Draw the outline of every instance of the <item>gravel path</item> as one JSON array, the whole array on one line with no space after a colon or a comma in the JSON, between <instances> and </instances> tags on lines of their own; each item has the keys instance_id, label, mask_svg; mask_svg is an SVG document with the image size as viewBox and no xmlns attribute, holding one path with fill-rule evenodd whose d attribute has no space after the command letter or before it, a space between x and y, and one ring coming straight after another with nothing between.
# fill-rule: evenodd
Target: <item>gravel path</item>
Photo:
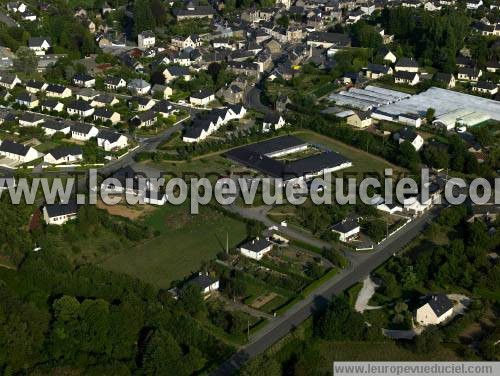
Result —
<instances>
[{"instance_id":1,"label":"gravel path","mask_svg":"<svg viewBox=\"0 0 500 376\"><path fill-rule=\"evenodd\" d=\"M362 289L359 291L357 299L355 303L355 310L362 313L367 310L379 309L383 307L379 306L372 306L368 305L369 301L374 294L375 290L378 286L371 278L369 275L368 277L364 279Z\"/></svg>"}]
</instances>

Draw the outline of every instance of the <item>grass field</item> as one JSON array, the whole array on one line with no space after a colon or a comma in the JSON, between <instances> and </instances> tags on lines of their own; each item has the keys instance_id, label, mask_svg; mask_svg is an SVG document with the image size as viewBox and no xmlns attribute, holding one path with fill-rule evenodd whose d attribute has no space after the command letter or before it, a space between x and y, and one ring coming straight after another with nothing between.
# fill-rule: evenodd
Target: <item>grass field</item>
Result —
<instances>
[{"instance_id":1,"label":"grass field","mask_svg":"<svg viewBox=\"0 0 500 376\"><path fill-rule=\"evenodd\" d=\"M246 238L246 227L244 223L228 217L208 207L201 207L199 215L190 215L188 204L179 206L167 205L159 208L154 212L145 218L145 223L160 235L151 240L124 251L104 261L101 265L107 269L133 275L160 288L168 288L172 281L182 279L192 273L198 271L203 261L213 259L217 253L223 250L226 244L226 234L229 233L229 246L233 247Z\"/></svg>"}]
</instances>

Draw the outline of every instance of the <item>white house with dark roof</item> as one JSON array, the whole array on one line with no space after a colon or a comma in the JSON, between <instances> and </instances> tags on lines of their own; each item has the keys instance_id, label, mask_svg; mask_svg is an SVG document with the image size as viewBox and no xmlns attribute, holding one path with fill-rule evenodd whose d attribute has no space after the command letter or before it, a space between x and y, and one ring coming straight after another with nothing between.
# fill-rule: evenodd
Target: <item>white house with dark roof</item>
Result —
<instances>
[{"instance_id":1,"label":"white house with dark roof","mask_svg":"<svg viewBox=\"0 0 500 376\"><path fill-rule=\"evenodd\" d=\"M83 152L81 147L76 145L70 145L68 146L61 146L49 151L44 157L44 162L55 165L66 163L72 163L77 162L83 160Z\"/></svg>"},{"instance_id":2,"label":"white house with dark roof","mask_svg":"<svg viewBox=\"0 0 500 376\"><path fill-rule=\"evenodd\" d=\"M397 61L395 65L395 71L398 72L404 71L405 72L410 72L415 73L419 71L419 67L417 61L412 58L409 58L403 57Z\"/></svg>"},{"instance_id":3,"label":"white house with dark roof","mask_svg":"<svg viewBox=\"0 0 500 376\"><path fill-rule=\"evenodd\" d=\"M453 312L453 303L446 295L440 294L435 295L430 295L424 299L424 304L417 309L416 314L416 319L417 323L423 326L432 325L437 325L443 322L447 319L452 316Z\"/></svg>"},{"instance_id":4,"label":"white house with dark roof","mask_svg":"<svg viewBox=\"0 0 500 376\"><path fill-rule=\"evenodd\" d=\"M129 121L130 124L134 126L139 128L152 125L156 122L157 118L157 116L155 112L151 110L147 110L149 111L142 112L132 117Z\"/></svg>"},{"instance_id":5,"label":"white house with dark roof","mask_svg":"<svg viewBox=\"0 0 500 376\"><path fill-rule=\"evenodd\" d=\"M188 68L180 66L174 66L169 66L165 68L162 72L165 78L165 81L168 83L178 78L182 77L185 81L189 81L191 78L191 76Z\"/></svg>"},{"instance_id":6,"label":"white house with dark roof","mask_svg":"<svg viewBox=\"0 0 500 376\"><path fill-rule=\"evenodd\" d=\"M33 148L13 141L7 140L3 140L0 145L0 155L6 158L22 163L26 163L39 158L44 155Z\"/></svg>"},{"instance_id":7,"label":"white house with dark roof","mask_svg":"<svg viewBox=\"0 0 500 376\"><path fill-rule=\"evenodd\" d=\"M262 132L268 132L272 130L276 130L281 128L286 124L285 120L282 115L276 112L269 111L264 117L263 120Z\"/></svg>"},{"instance_id":8,"label":"white house with dark roof","mask_svg":"<svg viewBox=\"0 0 500 376\"><path fill-rule=\"evenodd\" d=\"M47 97L64 98L66 98L71 97L72 93L71 89L68 88L64 86L56 84L48 84L47 88L46 89L46 93Z\"/></svg>"},{"instance_id":9,"label":"white house with dark roof","mask_svg":"<svg viewBox=\"0 0 500 376\"><path fill-rule=\"evenodd\" d=\"M79 100L74 101L67 105L66 110L67 112L70 116L75 115L79 116L79 117L83 118L91 116L94 112L94 108L87 102L83 100L79 99Z\"/></svg>"},{"instance_id":10,"label":"white house with dark roof","mask_svg":"<svg viewBox=\"0 0 500 376\"><path fill-rule=\"evenodd\" d=\"M17 85L22 83L22 81L18 78L17 74L10 74L0 73L0 87L3 87L9 90L11 90Z\"/></svg>"},{"instance_id":11,"label":"white house with dark roof","mask_svg":"<svg viewBox=\"0 0 500 376\"><path fill-rule=\"evenodd\" d=\"M48 121L47 121L42 124L42 129L47 136L51 136L58 132L62 133L66 135L70 133L71 129L70 125L66 122Z\"/></svg>"},{"instance_id":12,"label":"white house with dark roof","mask_svg":"<svg viewBox=\"0 0 500 376\"><path fill-rule=\"evenodd\" d=\"M149 47L154 47L154 46L156 42L155 34L151 30L147 30L142 32L138 34L138 47L142 49L151 48Z\"/></svg>"},{"instance_id":13,"label":"white house with dark roof","mask_svg":"<svg viewBox=\"0 0 500 376\"><path fill-rule=\"evenodd\" d=\"M105 151L109 151L116 150L124 148L128 146L128 139L125 135L115 132L104 130L100 130L97 136L97 142L98 146L103 148Z\"/></svg>"},{"instance_id":14,"label":"white house with dark roof","mask_svg":"<svg viewBox=\"0 0 500 376\"><path fill-rule=\"evenodd\" d=\"M41 102L40 107L42 111L46 111L53 112L51 111L58 112L62 112L64 109L64 104L61 102L57 100L51 99L46 99Z\"/></svg>"},{"instance_id":15,"label":"white house with dark roof","mask_svg":"<svg viewBox=\"0 0 500 376\"><path fill-rule=\"evenodd\" d=\"M121 115L117 112L104 107L99 107L94 110L93 115L92 115L94 120L99 121L100 121L105 124L107 123L111 123L113 125L119 123L121 120Z\"/></svg>"},{"instance_id":16,"label":"white house with dark roof","mask_svg":"<svg viewBox=\"0 0 500 376\"><path fill-rule=\"evenodd\" d=\"M82 141L87 141L94 137L96 137L99 132L98 128L92 125L80 123L76 124L73 124L70 129L71 129L71 138L75 140Z\"/></svg>"},{"instance_id":17,"label":"white house with dark roof","mask_svg":"<svg viewBox=\"0 0 500 376\"><path fill-rule=\"evenodd\" d=\"M62 225L71 220L76 219L78 211L78 206L76 201L72 200L67 203L45 204L42 210L45 222L49 225Z\"/></svg>"},{"instance_id":18,"label":"white house with dark roof","mask_svg":"<svg viewBox=\"0 0 500 376\"><path fill-rule=\"evenodd\" d=\"M332 226L332 232L339 234L339 241L346 242L360 233L360 227L359 223L355 220L351 218L347 218L336 224Z\"/></svg>"},{"instance_id":19,"label":"white house with dark roof","mask_svg":"<svg viewBox=\"0 0 500 376\"><path fill-rule=\"evenodd\" d=\"M34 127L44 123L45 119L42 116L35 113L29 112L23 112L21 116L20 116L18 120L21 127Z\"/></svg>"},{"instance_id":20,"label":"white house with dark roof","mask_svg":"<svg viewBox=\"0 0 500 376\"><path fill-rule=\"evenodd\" d=\"M242 245L239 248L240 253L244 256L256 260L260 260L268 253L273 249L273 245L268 239L262 238L257 237L249 242Z\"/></svg>"},{"instance_id":21,"label":"white house with dark roof","mask_svg":"<svg viewBox=\"0 0 500 376\"><path fill-rule=\"evenodd\" d=\"M28 47L37 55L44 55L50 50L51 46L51 38L49 37L31 37L28 42Z\"/></svg>"},{"instance_id":22,"label":"white house with dark roof","mask_svg":"<svg viewBox=\"0 0 500 376\"><path fill-rule=\"evenodd\" d=\"M416 151L418 151L423 147L424 143L424 139L418 134L409 128L405 127L398 131L394 136L395 140L400 144L405 143L403 142L408 142L414 147Z\"/></svg>"},{"instance_id":23,"label":"white house with dark roof","mask_svg":"<svg viewBox=\"0 0 500 376\"><path fill-rule=\"evenodd\" d=\"M95 78L90 75L83 73L78 73L76 74L75 74L72 80L73 84L76 86L87 88L91 88L95 86L96 80L95 82Z\"/></svg>"},{"instance_id":24,"label":"white house with dark roof","mask_svg":"<svg viewBox=\"0 0 500 376\"><path fill-rule=\"evenodd\" d=\"M109 90L117 90L121 88L126 88L127 84L126 80L120 77L115 77L109 76L111 77L107 77L104 81L104 86Z\"/></svg>"},{"instance_id":25,"label":"white house with dark roof","mask_svg":"<svg viewBox=\"0 0 500 376\"><path fill-rule=\"evenodd\" d=\"M406 85L413 86L417 85L420 81L420 77L418 73L414 72L404 71L399 70L401 71L396 71L394 75L394 82L398 84L402 84Z\"/></svg>"},{"instance_id":26,"label":"white house with dark roof","mask_svg":"<svg viewBox=\"0 0 500 376\"><path fill-rule=\"evenodd\" d=\"M48 85L47 83L41 81L33 80L29 80L26 84L26 91L30 93L35 94L41 91L45 91Z\"/></svg>"},{"instance_id":27,"label":"white house with dark roof","mask_svg":"<svg viewBox=\"0 0 500 376\"><path fill-rule=\"evenodd\" d=\"M211 90L205 89L201 89L196 92L192 94L191 95L189 99L190 103L196 106L205 106L211 102L215 100L215 96L213 92Z\"/></svg>"},{"instance_id":28,"label":"white house with dark roof","mask_svg":"<svg viewBox=\"0 0 500 376\"><path fill-rule=\"evenodd\" d=\"M150 91L151 87L149 83L142 79L133 79L128 83L127 87L129 91L137 95L145 95Z\"/></svg>"},{"instance_id":29,"label":"white house with dark roof","mask_svg":"<svg viewBox=\"0 0 500 376\"><path fill-rule=\"evenodd\" d=\"M498 85L492 82L488 81L480 81L471 89L475 92L477 92L483 94L494 95L498 93Z\"/></svg>"},{"instance_id":30,"label":"white house with dark roof","mask_svg":"<svg viewBox=\"0 0 500 376\"><path fill-rule=\"evenodd\" d=\"M211 294L211 293L219 290L219 280L214 279L207 274L200 273L199 274L189 279L188 283L191 283L199 287L201 292L205 297Z\"/></svg>"},{"instance_id":31,"label":"white house with dark roof","mask_svg":"<svg viewBox=\"0 0 500 376\"><path fill-rule=\"evenodd\" d=\"M15 102L21 106L24 106L28 108L28 109L32 109L38 106L39 105L39 101L37 97L33 94L26 92L22 92L24 93L21 93L16 97Z\"/></svg>"}]
</instances>

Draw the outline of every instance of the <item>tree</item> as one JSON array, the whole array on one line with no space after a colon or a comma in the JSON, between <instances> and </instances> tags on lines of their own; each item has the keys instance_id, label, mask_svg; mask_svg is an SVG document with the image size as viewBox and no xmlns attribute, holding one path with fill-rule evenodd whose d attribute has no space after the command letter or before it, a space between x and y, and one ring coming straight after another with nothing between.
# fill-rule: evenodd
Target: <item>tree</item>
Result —
<instances>
[{"instance_id":1,"label":"tree","mask_svg":"<svg viewBox=\"0 0 500 376\"><path fill-rule=\"evenodd\" d=\"M32 73L35 71L38 65L38 59L33 51L27 47L23 47L18 48L17 54L17 58L14 62L14 66L16 70L27 74Z\"/></svg>"},{"instance_id":2,"label":"tree","mask_svg":"<svg viewBox=\"0 0 500 376\"><path fill-rule=\"evenodd\" d=\"M200 289L196 284L192 283L188 283L185 287L182 288L180 296L180 300L183 306L186 310L192 314L195 314L202 311L205 307L204 302Z\"/></svg>"},{"instance_id":3,"label":"tree","mask_svg":"<svg viewBox=\"0 0 500 376\"><path fill-rule=\"evenodd\" d=\"M362 338L364 331L364 321L361 315L351 309L349 302L345 296L336 296L331 302L327 309L319 319L314 327L315 335L327 340L358 340Z\"/></svg>"},{"instance_id":4,"label":"tree","mask_svg":"<svg viewBox=\"0 0 500 376\"><path fill-rule=\"evenodd\" d=\"M134 17L134 31L135 35L147 30L153 30L155 27L155 21L154 16L151 9L151 5L149 0L135 0L134 5L133 11Z\"/></svg>"},{"instance_id":5,"label":"tree","mask_svg":"<svg viewBox=\"0 0 500 376\"><path fill-rule=\"evenodd\" d=\"M418 153L410 142L406 141L399 146L399 153L397 158L399 162L399 164L410 169L414 171L419 169L420 163L420 157Z\"/></svg>"},{"instance_id":6,"label":"tree","mask_svg":"<svg viewBox=\"0 0 500 376\"><path fill-rule=\"evenodd\" d=\"M288 28L289 24L290 21L288 16L286 15L284 15L277 19L276 23L281 26L285 28Z\"/></svg>"},{"instance_id":7,"label":"tree","mask_svg":"<svg viewBox=\"0 0 500 376\"><path fill-rule=\"evenodd\" d=\"M429 328L421 334L416 336L414 340L414 346L415 352L423 354L429 354L434 352L438 350L441 342L442 338L438 331L434 328Z\"/></svg>"},{"instance_id":8,"label":"tree","mask_svg":"<svg viewBox=\"0 0 500 376\"><path fill-rule=\"evenodd\" d=\"M426 112L426 119L428 124L431 124L435 117L435 109L430 107L429 107Z\"/></svg>"}]
</instances>

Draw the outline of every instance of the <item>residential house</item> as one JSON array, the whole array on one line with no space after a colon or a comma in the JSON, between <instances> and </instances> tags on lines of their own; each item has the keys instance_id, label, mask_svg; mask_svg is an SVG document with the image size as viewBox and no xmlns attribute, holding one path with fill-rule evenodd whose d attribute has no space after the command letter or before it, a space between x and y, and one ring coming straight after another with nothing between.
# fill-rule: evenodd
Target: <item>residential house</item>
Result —
<instances>
[{"instance_id":1,"label":"residential house","mask_svg":"<svg viewBox=\"0 0 500 376\"><path fill-rule=\"evenodd\" d=\"M32 109L38 106L39 102L38 98L34 95L27 92L22 92L16 97L15 102L21 106L24 106L28 108L28 109Z\"/></svg>"},{"instance_id":2,"label":"residential house","mask_svg":"<svg viewBox=\"0 0 500 376\"><path fill-rule=\"evenodd\" d=\"M384 46L380 48L379 48L377 52L377 54L382 60L387 61L393 64L397 61L397 58L395 54L386 47Z\"/></svg>"},{"instance_id":3,"label":"residential house","mask_svg":"<svg viewBox=\"0 0 500 376\"><path fill-rule=\"evenodd\" d=\"M76 200L72 200L67 203L48 204L44 205L43 210L43 215L45 222L49 225L62 225L66 223L71 220L76 219L78 211L78 206Z\"/></svg>"},{"instance_id":4,"label":"residential house","mask_svg":"<svg viewBox=\"0 0 500 376\"><path fill-rule=\"evenodd\" d=\"M84 88L79 90L76 94L76 99L78 100L82 100L90 103L91 102L101 94L93 88Z\"/></svg>"},{"instance_id":5,"label":"residential house","mask_svg":"<svg viewBox=\"0 0 500 376\"><path fill-rule=\"evenodd\" d=\"M181 50L188 48L194 49L201 46L202 42L199 36L193 34L186 37L182 36L176 36L172 37L171 42L171 44ZM214 48L219 48L219 47L214 44Z\"/></svg>"},{"instance_id":6,"label":"residential house","mask_svg":"<svg viewBox=\"0 0 500 376\"><path fill-rule=\"evenodd\" d=\"M169 66L164 69L163 74L167 83L179 78L183 78L185 81L189 81L191 78L188 68L179 66Z\"/></svg>"},{"instance_id":7,"label":"residential house","mask_svg":"<svg viewBox=\"0 0 500 376\"><path fill-rule=\"evenodd\" d=\"M285 120L282 115L276 112L271 111L266 113L263 119L263 126L262 131L264 132L268 132L272 130L277 130L281 128L286 124Z\"/></svg>"},{"instance_id":8,"label":"residential house","mask_svg":"<svg viewBox=\"0 0 500 376\"><path fill-rule=\"evenodd\" d=\"M152 98L146 97L132 97L130 100L129 105L133 105L132 106L136 105L138 111L145 111L149 110L154 106L156 102Z\"/></svg>"},{"instance_id":9,"label":"residential house","mask_svg":"<svg viewBox=\"0 0 500 376\"><path fill-rule=\"evenodd\" d=\"M137 95L145 95L150 92L151 86L149 83L142 79L133 79L128 83L127 87L129 91Z\"/></svg>"},{"instance_id":10,"label":"residential house","mask_svg":"<svg viewBox=\"0 0 500 376\"><path fill-rule=\"evenodd\" d=\"M91 103L90 103L92 107L98 107L113 106L119 103L119 101L116 96L115 96L111 94L105 94L107 93L103 94L100 94L94 98L92 99Z\"/></svg>"},{"instance_id":11,"label":"residential house","mask_svg":"<svg viewBox=\"0 0 500 376\"><path fill-rule=\"evenodd\" d=\"M48 85L47 83L41 81L33 80L29 80L26 84L26 91L30 93L35 94L41 91L45 91Z\"/></svg>"},{"instance_id":12,"label":"residential house","mask_svg":"<svg viewBox=\"0 0 500 376\"><path fill-rule=\"evenodd\" d=\"M190 103L196 106L205 106L209 104L211 102L215 100L215 96L213 92L211 90L205 89L200 89L200 90L192 94L191 95L189 99Z\"/></svg>"},{"instance_id":13,"label":"residential house","mask_svg":"<svg viewBox=\"0 0 500 376\"><path fill-rule=\"evenodd\" d=\"M63 103L53 99L47 99L42 101L40 106L42 111L55 112L62 112L64 108L64 104Z\"/></svg>"},{"instance_id":14,"label":"residential house","mask_svg":"<svg viewBox=\"0 0 500 376\"><path fill-rule=\"evenodd\" d=\"M405 143L403 142L408 142L414 147L416 151L418 151L423 147L424 141L422 137L418 134L409 128L405 127L397 132L394 136L395 140L400 144Z\"/></svg>"},{"instance_id":15,"label":"residential house","mask_svg":"<svg viewBox=\"0 0 500 376\"><path fill-rule=\"evenodd\" d=\"M244 89L236 84L232 83L224 86L216 93L216 96L220 98L225 102L232 104L241 103L243 99L244 95Z\"/></svg>"},{"instance_id":16,"label":"residential house","mask_svg":"<svg viewBox=\"0 0 500 376\"><path fill-rule=\"evenodd\" d=\"M67 122L60 121L62 122L52 121L47 121L42 124L42 129L47 136L52 136L57 133L59 132L64 134L65 135L69 134L71 131L70 123L69 125Z\"/></svg>"},{"instance_id":17,"label":"residential house","mask_svg":"<svg viewBox=\"0 0 500 376\"><path fill-rule=\"evenodd\" d=\"M483 94L494 95L498 93L498 85L492 82L488 81L480 81L471 89L475 92Z\"/></svg>"},{"instance_id":18,"label":"residential house","mask_svg":"<svg viewBox=\"0 0 500 376\"><path fill-rule=\"evenodd\" d=\"M74 101L67 105L66 110L67 112L70 116L75 115L80 116L78 117L85 118L91 116L94 112L94 108L87 102L81 99L77 99L79 100Z\"/></svg>"},{"instance_id":19,"label":"residential house","mask_svg":"<svg viewBox=\"0 0 500 376\"><path fill-rule=\"evenodd\" d=\"M200 272L198 275L189 279L188 283L197 286L200 290L201 294L205 297L209 296L212 293L219 290L219 280L211 278L208 274L204 274Z\"/></svg>"},{"instance_id":20,"label":"residential house","mask_svg":"<svg viewBox=\"0 0 500 376\"><path fill-rule=\"evenodd\" d=\"M27 112L23 112L21 116L20 116L18 120L21 127L34 127L40 125L44 122L44 118L41 116L35 113Z\"/></svg>"},{"instance_id":21,"label":"residential house","mask_svg":"<svg viewBox=\"0 0 500 376\"><path fill-rule=\"evenodd\" d=\"M168 99L172 96L173 92L172 88L168 86L159 84L154 84L151 90L151 95L156 98Z\"/></svg>"},{"instance_id":22,"label":"residential house","mask_svg":"<svg viewBox=\"0 0 500 376\"><path fill-rule=\"evenodd\" d=\"M17 85L22 83L20 79L19 79L17 75L5 74L1 73L0 80L0 87L3 87L9 90L11 90Z\"/></svg>"},{"instance_id":23,"label":"residential house","mask_svg":"<svg viewBox=\"0 0 500 376\"><path fill-rule=\"evenodd\" d=\"M98 146L103 148L105 151L109 151L122 149L128 146L128 139L125 135L115 132L105 130L101 130L97 136L97 142Z\"/></svg>"},{"instance_id":24,"label":"residential house","mask_svg":"<svg viewBox=\"0 0 500 376\"><path fill-rule=\"evenodd\" d=\"M413 86L417 85L420 81L420 77L418 73L406 71L396 71L394 75L394 77L395 83L399 84L403 84L411 86Z\"/></svg>"},{"instance_id":25,"label":"residential house","mask_svg":"<svg viewBox=\"0 0 500 376\"><path fill-rule=\"evenodd\" d=\"M155 112L151 110L150 110L143 112L136 115L129 120L129 123L133 126L139 128L144 127L151 126L156 122L157 118L157 116Z\"/></svg>"},{"instance_id":26,"label":"residential house","mask_svg":"<svg viewBox=\"0 0 500 376\"><path fill-rule=\"evenodd\" d=\"M329 49L333 48L338 49L346 48L351 46L351 40L349 36L345 34L325 32L318 32L316 31L309 34L307 38L307 45L312 47L316 47L325 49Z\"/></svg>"},{"instance_id":27,"label":"residential house","mask_svg":"<svg viewBox=\"0 0 500 376\"><path fill-rule=\"evenodd\" d=\"M386 75L392 75L393 73L393 69L389 66L378 64L369 63L366 69L366 76L369 78L373 79L377 79Z\"/></svg>"},{"instance_id":28,"label":"residential house","mask_svg":"<svg viewBox=\"0 0 500 376\"><path fill-rule=\"evenodd\" d=\"M72 80L73 84L76 86L87 88L91 88L95 86L95 78L87 74L83 73L78 73L76 74L75 74Z\"/></svg>"},{"instance_id":29,"label":"residential house","mask_svg":"<svg viewBox=\"0 0 500 376\"><path fill-rule=\"evenodd\" d=\"M273 244L269 240L265 238L260 238L258 237L244 244L239 247L239 252L244 256L256 260L260 260L268 253L272 250Z\"/></svg>"},{"instance_id":30,"label":"residential house","mask_svg":"<svg viewBox=\"0 0 500 376\"><path fill-rule=\"evenodd\" d=\"M347 218L336 224L332 228L332 232L333 232L339 235L339 240L343 242L347 242L351 239L357 236L360 232L360 226L357 220L351 218Z\"/></svg>"},{"instance_id":31,"label":"residential house","mask_svg":"<svg viewBox=\"0 0 500 376\"><path fill-rule=\"evenodd\" d=\"M50 50L51 46L51 38L49 37L31 37L28 42L28 47L33 51L34 51L36 55L44 55Z\"/></svg>"},{"instance_id":32,"label":"residential house","mask_svg":"<svg viewBox=\"0 0 500 376\"><path fill-rule=\"evenodd\" d=\"M372 120L371 115L369 111L358 111L356 112L352 111L352 115L346 117L346 120L347 124L352 126L356 128L360 128L363 129L368 127L372 125Z\"/></svg>"},{"instance_id":33,"label":"residential house","mask_svg":"<svg viewBox=\"0 0 500 376\"><path fill-rule=\"evenodd\" d=\"M467 81L478 82L480 77L482 76L482 70L480 69L468 67L462 67L464 68L459 68L458 73L458 79L461 80Z\"/></svg>"},{"instance_id":34,"label":"residential house","mask_svg":"<svg viewBox=\"0 0 500 376\"><path fill-rule=\"evenodd\" d=\"M94 137L96 137L99 131L95 126L87 124L79 123L77 124L73 124L70 129L71 131L71 138L75 140L82 141L87 141Z\"/></svg>"},{"instance_id":35,"label":"residential house","mask_svg":"<svg viewBox=\"0 0 500 376\"><path fill-rule=\"evenodd\" d=\"M93 113L93 119L96 121L100 121L104 124L110 124L114 125L120 122L121 120L121 116L119 113L104 107L100 107L96 109L95 109Z\"/></svg>"},{"instance_id":36,"label":"residential house","mask_svg":"<svg viewBox=\"0 0 500 376\"><path fill-rule=\"evenodd\" d=\"M167 118L172 115L174 114L174 108L171 102L170 102L166 100L161 100L157 102L156 102L152 109L155 113L165 118Z\"/></svg>"},{"instance_id":37,"label":"residential house","mask_svg":"<svg viewBox=\"0 0 500 376\"><path fill-rule=\"evenodd\" d=\"M77 162L83 160L83 152L81 147L76 145L69 146L61 146L54 149L48 152L44 157L44 162L55 165L66 163L72 163Z\"/></svg>"},{"instance_id":38,"label":"residential house","mask_svg":"<svg viewBox=\"0 0 500 376\"><path fill-rule=\"evenodd\" d=\"M430 295L424 299L424 304L417 309L416 314L416 319L417 323L423 326L432 325L437 325L443 322L447 319L452 316L453 312L453 303L446 295L440 294L435 295Z\"/></svg>"},{"instance_id":39,"label":"residential house","mask_svg":"<svg viewBox=\"0 0 500 376\"><path fill-rule=\"evenodd\" d=\"M434 75L433 80L442 84L448 89L454 88L456 84L456 80L453 74L449 73L446 73L438 72Z\"/></svg>"},{"instance_id":40,"label":"residential house","mask_svg":"<svg viewBox=\"0 0 500 376\"><path fill-rule=\"evenodd\" d=\"M115 91L121 88L125 88L127 85L127 83L123 78L119 77L110 77L112 76L108 77L104 80L104 86L109 90L115 90Z\"/></svg>"},{"instance_id":41,"label":"residential house","mask_svg":"<svg viewBox=\"0 0 500 376\"><path fill-rule=\"evenodd\" d=\"M142 32L138 34L138 47L142 49L151 48L149 47L154 47L156 42L155 35L151 30L147 30Z\"/></svg>"},{"instance_id":42,"label":"residential house","mask_svg":"<svg viewBox=\"0 0 500 376\"><path fill-rule=\"evenodd\" d=\"M72 94L72 90L64 86L56 84L48 84L47 88L46 89L46 93L47 97L63 98L67 98L71 96Z\"/></svg>"},{"instance_id":43,"label":"residential house","mask_svg":"<svg viewBox=\"0 0 500 376\"><path fill-rule=\"evenodd\" d=\"M34 160L39 158L44 155L33 148L10 140L5 140L0 143L0 156L22 163L26 163Z\"/></svg>"},{"instance_id":44,"label":"residential house","mask_svg":"<svg viewBox=\"0 0 500 376\"><path fill-rule=\"evenodd\" d=\"M408 58L404 57L400 59L399 59L395 65L395 71L398 72L402 71L415 73L419 71L419 67L417 61L412 58Z\"/></svg>"}]
</instances>

